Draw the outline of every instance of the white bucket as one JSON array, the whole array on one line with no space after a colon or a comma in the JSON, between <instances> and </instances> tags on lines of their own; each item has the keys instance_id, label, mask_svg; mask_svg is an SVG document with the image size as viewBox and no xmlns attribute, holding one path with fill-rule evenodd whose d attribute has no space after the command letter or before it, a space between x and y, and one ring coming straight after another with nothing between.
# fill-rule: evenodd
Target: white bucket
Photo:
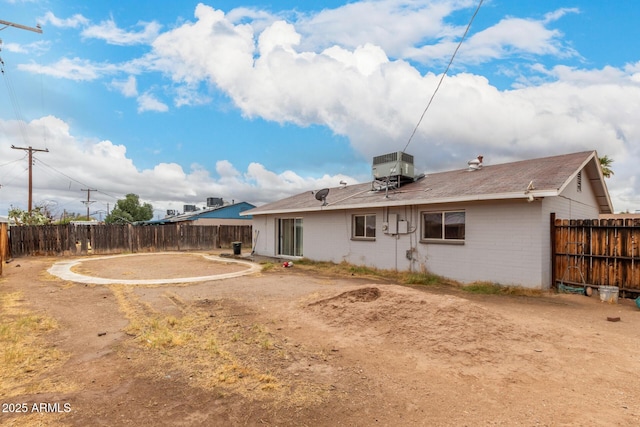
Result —
<instances>
[{"instance_id":1,"label":"white bucket","mask_svg":"<svg viewBox=\"0 0 640 427\"><path fill-rule=\"evenodd\" d=\"M607 303L617 304L618 302L619 288L615 286L599 286L598 290L600 297L601 302L609 302Z\"/></svg>"}]
</instances>

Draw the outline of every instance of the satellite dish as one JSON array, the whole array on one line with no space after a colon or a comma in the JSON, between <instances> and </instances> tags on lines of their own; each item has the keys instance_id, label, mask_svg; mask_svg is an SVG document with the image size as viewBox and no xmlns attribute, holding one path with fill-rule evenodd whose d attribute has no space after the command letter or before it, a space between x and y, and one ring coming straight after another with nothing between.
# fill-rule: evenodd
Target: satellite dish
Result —
<instances>
[{"instance_id":1,"label":"satellite dish","mask_svg":"<svg viewBox=\"0 0 640 427\"><path fill-rule=\"evenodd\" d=\"M315 197L318 201L322 201L324 206L327 204L326 199L327 196L329 192L329 189L327 188L319 190L315 193Z\"/></svg>"}]
</instances>

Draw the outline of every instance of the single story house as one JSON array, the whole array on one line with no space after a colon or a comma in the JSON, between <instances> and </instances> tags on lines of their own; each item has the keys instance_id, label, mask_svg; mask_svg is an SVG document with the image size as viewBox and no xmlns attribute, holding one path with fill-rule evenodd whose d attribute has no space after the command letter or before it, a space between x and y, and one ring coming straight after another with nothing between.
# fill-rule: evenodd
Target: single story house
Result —
<instances>
[{"instance_id":1,"label":"single story house","mask_svg":"<svg viewBox=\"0 0 640 427\"><path fill-rule=\"evenodd\" d=\"M387 170L401 170L404 175L384 176L385 165L376 165L376 158L391 158L387 155L374 158L374 181L366 183L336 187L315 192L306 192L243 212L253 217L255 254L293 259L303 257L319 261L346 262L385 269L408 271L426 271L465 283L486 281L546 290L551 285L552 273L550 223L551 213L562 219L598 218L600 214L612 213L612 206L596 151L582 152L501 164L483 165L481 156L469 162L468 168L413 177L412 156L398 151L395 165Z\"/></svg>"},{"instance_id":2,"label":"single story house","mask_svg":"<svg viewBox=\"0 0 640 427\"><path fill-rule=\"evenodd\" d=\"M169 216L165 218L156 220L145 221L143 225L165 224L183 222L188 222L193 225L252 225L252 215L241 216L242 213L256 207L255 205L245 202L234 203L226 205L212 207L200 210L188 212L182 214Z\"/></svg>"}]
</instances>

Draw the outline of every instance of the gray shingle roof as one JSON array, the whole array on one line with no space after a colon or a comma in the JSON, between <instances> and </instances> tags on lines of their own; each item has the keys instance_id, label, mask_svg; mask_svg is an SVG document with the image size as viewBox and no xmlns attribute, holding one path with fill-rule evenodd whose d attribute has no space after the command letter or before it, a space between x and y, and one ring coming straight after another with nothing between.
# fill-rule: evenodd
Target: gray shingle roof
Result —
<instances>
[{"instance_id":1,"label":"gray shingle roof","mask_svg":"<svg viewBox=\"0 0 640 427\"><path fill-rule=\"evenodd\" d=\"M557 196L571 180L582 170L586 171L583 175L583 186L590 182L598 199L601 213L609 213L613 210L595 150L576 153L493 165L486 165L475 171L465 169L429 174L419 180L403 185L398 189L375 191L371 182L360 184L331 188L327 197L325 206L309 191L246 211L245 214L257 215L271 213L296 212L406 205L507 199L526 198L525 191L532 181L535 189L531 192L537 197Z\"/></svg>"}]
</instances>

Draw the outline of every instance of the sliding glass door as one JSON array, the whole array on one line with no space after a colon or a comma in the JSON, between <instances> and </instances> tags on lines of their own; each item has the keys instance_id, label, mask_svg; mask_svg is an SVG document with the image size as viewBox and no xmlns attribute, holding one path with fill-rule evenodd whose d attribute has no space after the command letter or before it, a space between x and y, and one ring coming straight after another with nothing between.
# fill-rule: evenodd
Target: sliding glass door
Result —
<instances>
[{"instance_id":1,"label":"sliding glass door","mask_svg":"<svg viewBox=\"0 0 640 427\"><path fill-rule=\"evenodd\" d=\"M280 218L278 222L279 245L278 250L278 255L295 256L303 256L303 229L302 218Z\"/></svg>"}]
</instances>

